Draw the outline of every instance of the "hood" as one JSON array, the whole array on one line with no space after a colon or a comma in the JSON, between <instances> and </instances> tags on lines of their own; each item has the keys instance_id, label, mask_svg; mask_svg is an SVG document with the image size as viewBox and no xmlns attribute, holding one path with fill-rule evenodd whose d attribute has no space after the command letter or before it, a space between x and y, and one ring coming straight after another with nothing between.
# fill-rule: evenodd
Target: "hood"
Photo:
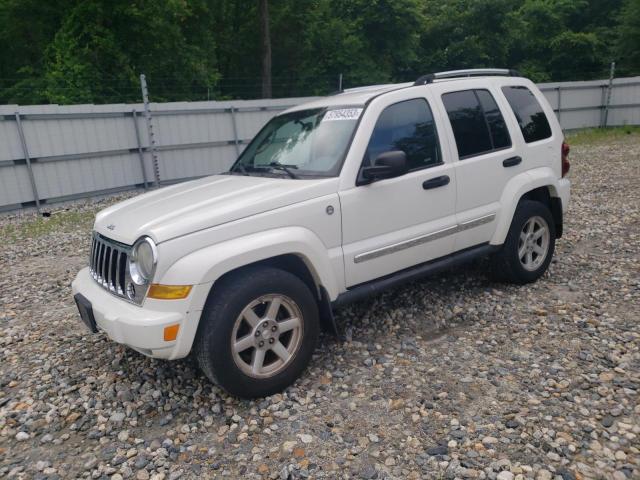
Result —
<instances>
[{"instance_id":1,"label":"hood","mask_svg":"<svg viewBox=\"0 0 640 480\"><path fill-rule=\"evenodd\" d=\"M305 180L281 178L227 175L217 175L158 189L114 205L98 213L94 227L96 231L114 240L130 245L142 235L148 235L158 243L200 230L333 193L337 190L337 178Z\"/></svg>"}]
</instances>

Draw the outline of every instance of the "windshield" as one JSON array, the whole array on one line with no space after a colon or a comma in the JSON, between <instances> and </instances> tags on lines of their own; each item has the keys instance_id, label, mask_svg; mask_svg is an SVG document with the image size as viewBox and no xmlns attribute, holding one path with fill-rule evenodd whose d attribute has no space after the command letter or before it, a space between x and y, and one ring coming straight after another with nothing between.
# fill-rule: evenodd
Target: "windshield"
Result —
<instances>
[{"instance_id":1,"label":"windshield","mask_svg":"<svg viewBox=\"0 0 640 480\"><path fill-rule=\"evenodd\" d=\"M274 117L256 136L243 152L229 172L249 175L283 175L293 178L338 176L339 172L357 122L362 112L362 107L342 108L329 109L325 108L292 112Z\"/></svg>"}]
</instances>

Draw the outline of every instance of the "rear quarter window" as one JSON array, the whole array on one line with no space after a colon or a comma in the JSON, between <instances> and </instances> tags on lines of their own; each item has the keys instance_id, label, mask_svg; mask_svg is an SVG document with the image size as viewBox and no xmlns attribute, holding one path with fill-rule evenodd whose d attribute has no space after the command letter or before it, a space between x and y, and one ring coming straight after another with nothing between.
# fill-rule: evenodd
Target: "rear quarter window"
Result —
<instances>
[{"instance_id":1,"label":"rear quarter window","mask_svg":"<svg viewBox=\"0 0 640 480\"><path fill-rule=\"evenodd\" d=\"M525 142L529 143L548 138L551 136L551 128L547 118L541 106L533 94L527 87L521 86L504 86L502 90L515 115L523 135Z\"/></svg>"}]
</instances>

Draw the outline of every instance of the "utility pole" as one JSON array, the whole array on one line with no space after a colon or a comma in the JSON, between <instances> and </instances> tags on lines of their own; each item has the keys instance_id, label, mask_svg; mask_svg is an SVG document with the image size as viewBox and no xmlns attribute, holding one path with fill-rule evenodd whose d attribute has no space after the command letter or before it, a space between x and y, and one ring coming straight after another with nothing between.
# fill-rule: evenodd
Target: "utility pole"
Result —
<instances>
[{"instance_id":1,"label":"utility pole","mask_svg":"<svg viewBox=\"0 0 640 480\"><path fill-rule=\"evenodd\" d=\"M603 127L606 128L607 126L609 109L611 97L612 88L612 84L615 72L615 62L611 62L609 79L606 99L604 112Z\"/></svg>"},{"instance_id":2,"label":"utility pole","mask_svg":"<svg viewBox=\"0 0 640 480\"><path fill-rule=\"evenodd\" d=\"M32 167L31 160L21 119L20 111L16 111L14 116L25 161L36 207L38 214L41 214L41 205L34 174Z\"/></svg>"},{"instance_id":3,"label":"utility pole","mask_svg":"<svg viewBox=\"0 0 640 480\"><path fill-rule=\"evenodd\" d=\"M271 72L272 68L271 47L269 21L268 0L259 0L259 9L261 36L262 66L262 98L272 98L272 83Z\"/></svg>"},{"instance_id":4,"label":"utility pole","mask_svg":"<svg viewBox=\"0 0 640 480\"><path fill-rule=\"evenodd\" d=\"M147 84L145 75L141 73L140 79L144 108L144 112L148 134L149 142L149 149L151 153L154 177L154 185L159 188L160 180L159 163L156 148L155 136L153 130L152 117L149 105L149 100Z\"/></svg>"}]
</instances>

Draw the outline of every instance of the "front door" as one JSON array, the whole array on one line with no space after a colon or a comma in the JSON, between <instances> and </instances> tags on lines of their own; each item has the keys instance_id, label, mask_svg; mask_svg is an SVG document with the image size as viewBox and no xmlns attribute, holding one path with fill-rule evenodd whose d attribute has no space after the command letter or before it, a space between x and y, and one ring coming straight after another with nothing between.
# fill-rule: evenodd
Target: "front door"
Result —
<instances>
[{"instance_id":1,"label":"front door","mask_svg":"<svg viewBox=\"0 0 640 480\"><path fill-rule=\"evenodd\" d=\"M354 187L340 192L343 221L343 247L345 266L346 286L351 287L448 254L452 253L456 227L455 212L456 181L454 168L451 163L443 161L438 134L431 108L425 97L399 101L385 107L379 115L372 133L362 162L363 166L375 164L375 159L382 153L400 150L404 151L408 161L409 171L404 175Z\"/></svg>"}]
</instances>

